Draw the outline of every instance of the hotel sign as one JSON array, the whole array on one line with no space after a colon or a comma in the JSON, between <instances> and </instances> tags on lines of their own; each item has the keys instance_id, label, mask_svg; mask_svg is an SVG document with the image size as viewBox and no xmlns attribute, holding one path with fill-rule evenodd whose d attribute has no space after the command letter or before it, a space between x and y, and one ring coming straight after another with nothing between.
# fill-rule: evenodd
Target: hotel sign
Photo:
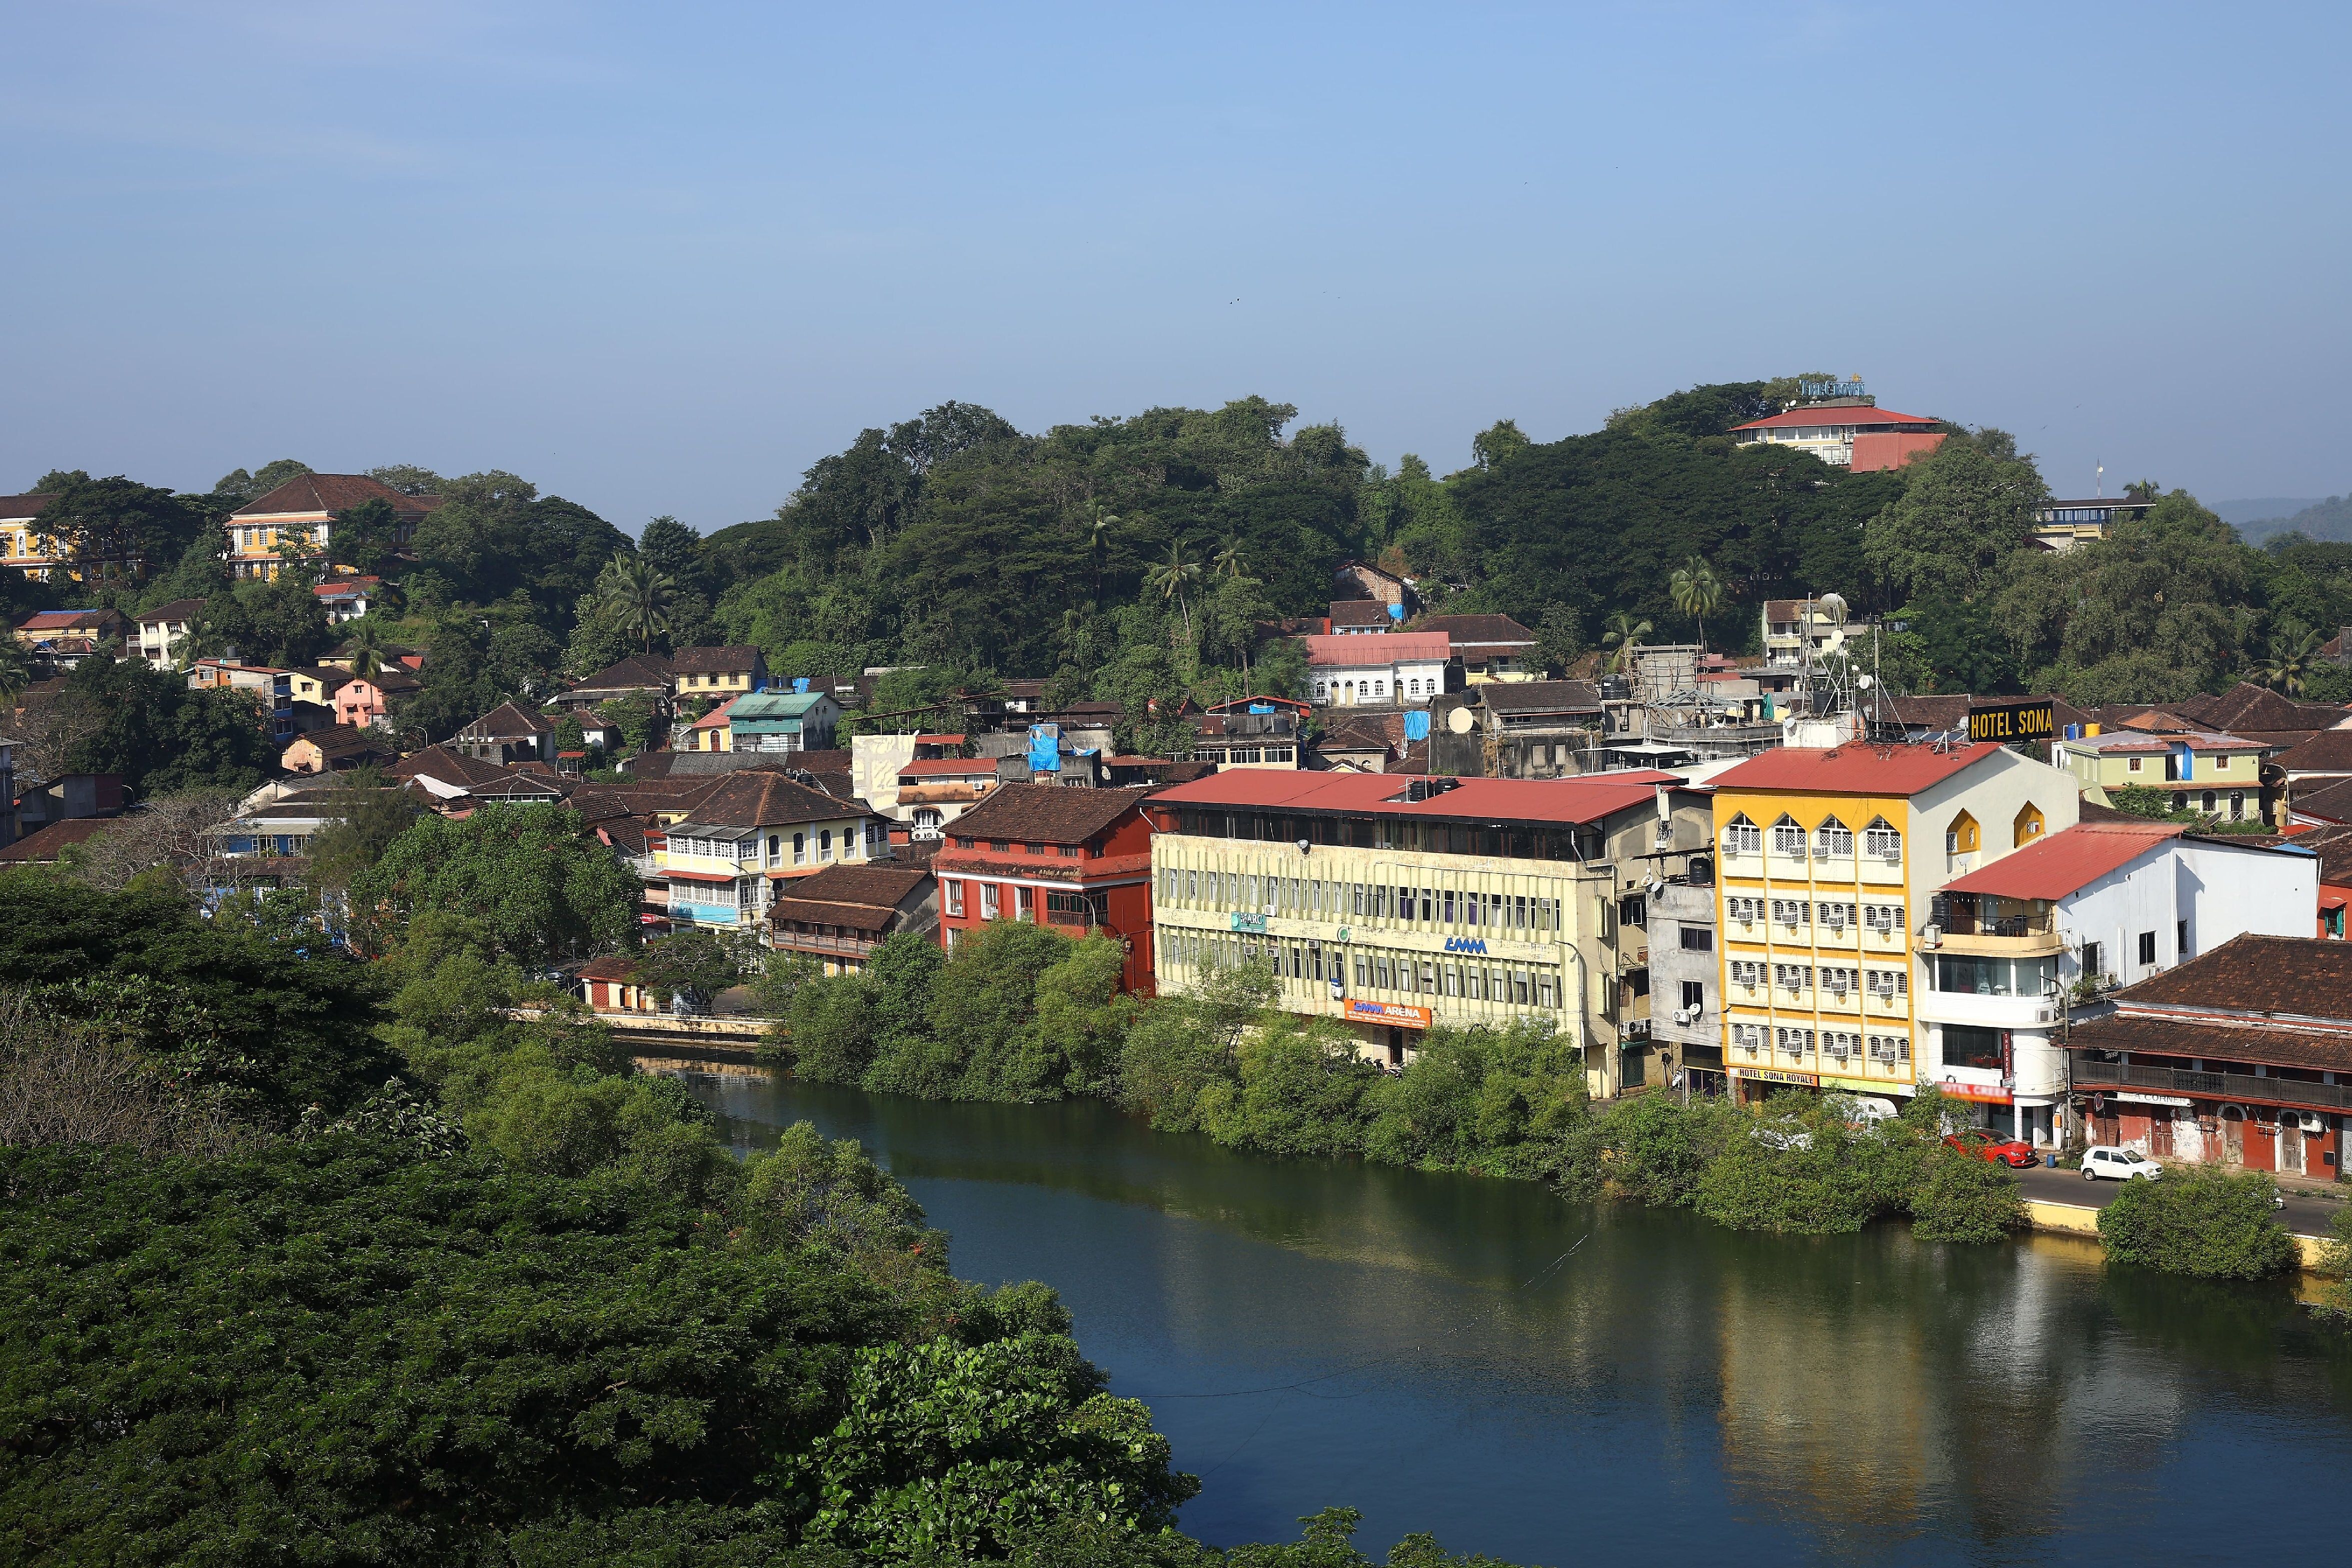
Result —
<instances>
[{"instance_id":1,"label":"hotel sign","mask_svg":"<svg viewBox=\"0 0 2352 1568\"><path fill-rule=\"evenodd\" d=\"M1356 998L1346 1003L1346 1017L1353 1020L1381 1023L1425 1030L1432 1026L1433 1016L1431 1009L1412 1005L1389 1003Z\"/></svg>"},{"instance_id":2,"label":"hotel sign","mask_svg":"<svg viewBox=\"0 0 2352 1568\"><path fill-rule=\"evenodd\" d=\"M1729 1070L1733 1075L1743 1080L1817 1088L1819 1082L1818 1075L1772 1069L1737 1067Z\"/></svg>"},{"instance_id":3,"label":"hotel sign","mask_svg":"<svg viewBox=\"0 0 2352 1568\"><path fill-rule=\"evenodd\" d=\"M2051 699L2036 701L1970 706L1968 717L1969 739L1972 742L1990 742L2000 744L2021 740L2049 739L2055 732L2054 707Z\"/></svg>"}]
</instances>

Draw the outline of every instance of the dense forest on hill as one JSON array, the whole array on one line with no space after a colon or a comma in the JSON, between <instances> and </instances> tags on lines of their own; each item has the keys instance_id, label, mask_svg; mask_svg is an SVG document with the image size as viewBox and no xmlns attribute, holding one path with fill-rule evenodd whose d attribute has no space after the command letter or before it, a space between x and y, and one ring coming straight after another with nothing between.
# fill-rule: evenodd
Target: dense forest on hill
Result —
<instances>
[{"instance_id":1,"label":"dense forest on hill","mask_svg":"<svg viewBox=\"0 0 2352 1568\"><path fill-rule=\"evenodd\" d=\"M1796 377L1697 386L1612 414L1602 430L1538 444L1504 419L1474 437L1471 466L1443 477L1409 454L1391 472L1331 423L1297 425L1295 407L1251 396L1213 410L1161 408L1026 434L985 408L951 402L858 438L812 465L773 515L702 535L669 517L653 518L635 540L589 510L503 471L448 478L406 465L373 470L395 489L447 497L415 537L395 601L355 628L330 629L300 584L227 581L213 544L228 511L305 467L292 459L231 473L204 496L53 473L81 537L131 538L173 565L142 582L4 583L13 612L74 601L136 606L205 598L199 652L234 644L250 659L305 663L344 636L425 652L425 688L402 711L411 738L437 739L502 698L534 699L630 652L720 641L757 643L777 675L831 675L878 665L923 667L894 681L891 701L911 706L948 685L1020 676L1054 678L1056 695L1118 701L1131 716L1122 744L1151 747L1157 699L1298 687L1305 666L1279 626L1322 611L1336 566L1360 558L1413 576L1432 610L1506 612L1538 630L1555 664L1589 647L1696 637L1732 653L1754 650L1762 600L1836 591L1860 612L1897 622L1877 651L1891 686L1921 692L2054 690L2078 701L2176 700L2249 676L2305 696L2352 697L2352 676L2318 654L2322 640L2352 620L2352 546L2282 534L2257 550L2182 491L2103 543L2055 557L2030 547L2032 511L2049 494L2032 460L2000 430L1958 428L1938 452L1897 472L1855 474L1790 450L1738 445L1729 430L1787 402ZM1711 604L1676 593L1675 577L1702 563L1722 588Z\"/></svg>"}]
</instances>

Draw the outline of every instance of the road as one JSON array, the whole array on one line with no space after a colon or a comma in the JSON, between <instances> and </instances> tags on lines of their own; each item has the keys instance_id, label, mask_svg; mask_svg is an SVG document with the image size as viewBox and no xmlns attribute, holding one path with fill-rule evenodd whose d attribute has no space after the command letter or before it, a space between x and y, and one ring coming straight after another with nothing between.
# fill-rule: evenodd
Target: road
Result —
<instances>
[{"instance_id":1,"label":"road","mask_svg":"<svg viewBox=\"0 0 2352 1568\"><path fill-rule=\"evenodd\" d=\"M2099 1208L2112 1202L2125 1184L2107 1180L2084 1180L2078 1172L2038 1166L2020 1172L2024 1196L2032 1199ZM2281 1218L2290 1230L2298 1234L2326 1235L2336 1216L2346 1208L2342 1200L2303 1196L2289 1190Z\"/></svg>"}]
</instances>

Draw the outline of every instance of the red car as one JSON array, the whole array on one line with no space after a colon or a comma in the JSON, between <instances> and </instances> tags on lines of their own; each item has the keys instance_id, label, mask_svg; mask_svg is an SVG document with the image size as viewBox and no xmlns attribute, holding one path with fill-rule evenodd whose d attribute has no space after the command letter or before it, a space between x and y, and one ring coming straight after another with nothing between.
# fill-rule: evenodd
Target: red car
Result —
<instances>
[{"instance_id":1,"label":"red car","mask_svg":"<svg viewBox=\"0 0 2352 1568\"><path fill-rule=\"evenodd\" d=\"M1989 1129L1974 1128L1946 1135L1943 1141L1950 1147L1969 1156L2020 1168L2033 1166L2039 1163L2039 1156L2030 1145L2014 1139L2001 1137Z\"/></svg>"}]
</instances>

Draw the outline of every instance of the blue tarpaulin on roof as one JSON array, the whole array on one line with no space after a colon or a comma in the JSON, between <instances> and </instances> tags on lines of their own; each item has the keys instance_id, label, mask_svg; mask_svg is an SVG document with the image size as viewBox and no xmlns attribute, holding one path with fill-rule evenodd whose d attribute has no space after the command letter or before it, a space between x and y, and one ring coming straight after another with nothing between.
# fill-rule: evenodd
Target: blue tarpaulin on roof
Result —
<instances>
[{"instance_id":1,"label":"blue tarpaulin on roof","mask_svg":"<svg viewBox=\"0 0 2352 1568\"><path fill-rule=\"evenodd\" d=\"M1032 772L1057 772L1061 770L1058 726L1050 724L1036 724L1028 728L1029 752L1029 766Z\"/></svg>"},{"instance_id":2,"label":"blue tarpaulin on roof","mask_svg":"<svg viewBox=\"0 0 2352 1568\"><path fill-rule=\"evenodd\" d=\"M1425 710L1412 710L1404 714L1404 736L1407 743L1427 739L1431 732L1431 721L1429 713Z\"/></svg>"}]
</instances>

